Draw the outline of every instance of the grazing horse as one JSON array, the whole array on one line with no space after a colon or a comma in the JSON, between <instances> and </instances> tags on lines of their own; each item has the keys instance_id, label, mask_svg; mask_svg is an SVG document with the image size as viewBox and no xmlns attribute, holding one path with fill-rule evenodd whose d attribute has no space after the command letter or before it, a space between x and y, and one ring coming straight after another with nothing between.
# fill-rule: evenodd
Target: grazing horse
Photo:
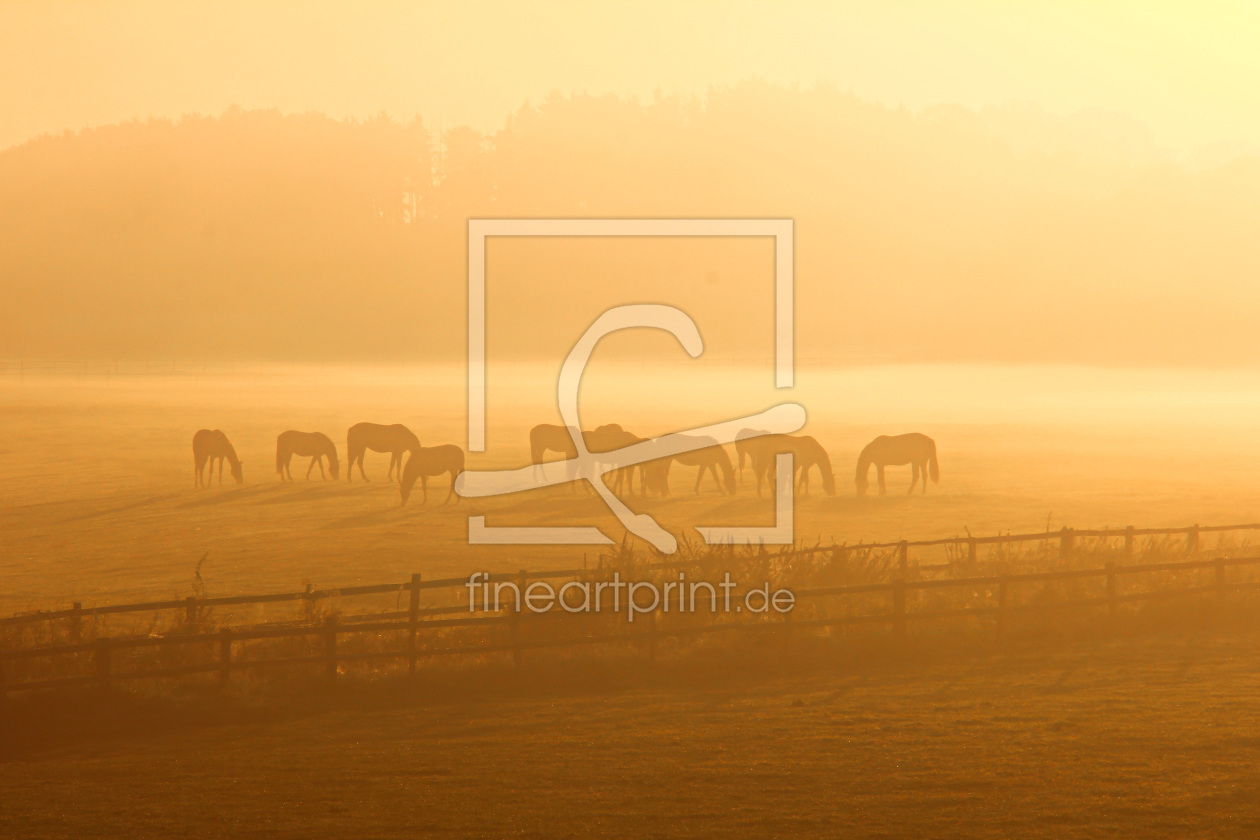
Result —
<instances>
[{"instance_id":1,"label":"grazing horse","mask_svg":"<svg viewBox=\"0 0 1260 840\"><path fill-rule=\"evenodd\" d=\"M366 450L392 454L387 478L392 481L396 468L400 477L402 472L402 459L404 453L420 448L420 443L415 434L401 424L383 425L364 422L350 427L347 434L347 479L351 482L353 469L357 461L361 476L365 481L369 481L364 471L363 461Z\"/></svg>"},{"instance_id":2,"label":"grazing horse","mask_svg":"<svg viewBox=\"0 0 1260 840\"><path fill-rule=\"evenodd\" d=\"M934 483L939 484L939 470L935 443L933 439L918 432L894 436L878 436L861 451L857 464L855 481L858 495L865 495L869 485L868 477L870 464L876 465L880 496L886 494L884 466L912 464L912 482L907 494L911 494L922 476L922 492L926 494L926 486L929 475Z\"/></svg>"},{"instance_id":3,"label":"grazing horse","mask_svg":"<svg viewBox=\"0 0 1260 840\"><path fill-rule=\"evenodd\" d=\"M577 451L570 433L569 427L551 424L538 424L530 430L531 463L535 466L534 475L536 481L540 480L543 460L547 452L556 452L568 459L577 458ZM571 464L568 469L568 480L572 481L576 476L575 466Z\"/></svg>"},{"instance_id":4,"label":"grazing horse","mask_svg":"<svg viewBox=\"0 0 1260 840\"><path fill-rule=\"evenodd\" d=\"M752 463L752 468L757 480L757 488L759 497L763 481L774 468L776 455L782 453L792 453L794 472L800 475L796 489L808 496L810 468L817 465L821 475L824 489L828 495L835 495L834 476L828 455L813 436L796 436L775 434L746 439L744 443Z\"/></svg>"},{"instance_id":5,"label":"grazing horse","mask_svg":"<svg viewBox=\"0 0 1260 840\"><path fill-rule=\"evenodd\" d=\"M746 456L751 460L751 450L750 445L753 439L766 436L766 432L746 428L740 430L736 437L735 443L735 447L737 455L739 479L741 484L743 483L743 474Z\"/></svg>"},{"instance_id":6,"label":"grazing horse","mask_svg":"<svg viewBox=\"0 0 1260 840\"><path fill-rule=\"evenodd\" d=\"M678 435L703 448L701 448L675 455L673 459L682 465L699 467L694 489L699 495L701 482L706 472L710 472L720 492L734 495L736 491L735 473L729 454L714 438L706 436L686 436ZM724 478L719 482L718 473L720 467Z\"/></svg>"},{"instance_id":7,"label":"grazing horse","mask_svg":"<svg viewBox=\"0 0 1260 840\"><path fill-rule=\"evenodd\" d=\"M293 455L312 458L306 474L308 481L313 467L318 463L321 469L321 479L325 478L323 459L328 459L329 470L334 480L339 479L339 463L335 445L329 437L319 432L302 432L290 430L282 433L277 437L276 462L276 470L282 481L293 481L290 469L290 460Z\"/></svg>"},{"instance_id":8,"label":"grazing horse","mask_svg":"<svg viewBox=\"0 0 1260 840\"><path fill-rule=\"evenodd\" d=\"M619 449L643 442L645 439L627 431L617 424L607 424L589 432L584 432L584 439L587 450L596 457L596 461L602 465L619 463L615 457L606 459L597 456L614 452ZM615 469L610 489L617 493L621 492L627 483L629 492L634 493L634 467Z\"/></svg>"},{"instance_id":9,"label":"grazing horse","mask_svg":"<svg viewBox=\"0 0 1260 840\"><path fill-rule=\"evenodd\" d=\"M551 424L538 424L530 430L531 463L536 467L534 473L536 481L541 476L541 464L547 452L557 452L571 461L577 458L577 450L569 427ZM610 452L642 441L643 439L626 431L616 424L608 424L582 434L586 449L593 455ZM625 484L626 476L624 471L618 470L613 481L615 491L619 491ZM576 463L570 463L566 478L570 483L577 478ZM612 460L595 459L602 464L612 463ZM633 490L633 476L629 477L632 492Z\"/></svg>"},{"instance_id":10,"label":"grazing horse","mask_svg":"<svg viewBox=\"0 0 1260 840\"><path fill-rule=\"evenodd\" d=\"M643 462L638 465L642 493L644 496L654 493L666 498L670 495L669 486L669 475L671 467L675 459L671 456L666 456ZM658 444L658 438L652 441L654 447Z\"/></svg>"},{"instance_id":11,"label":"grazing horse","mask_svg":"<svg viewBox=\"0 0 1260 840\"><path fill-rule=\"evenodd\" d=\"M203 487L203 468L209 462L209 472L204 482L204 486L209 486L214 474L214 463L217 458L219 464L219 482L222 486L223 460L227 460L230 466L230 473L239 485L243 482L242 462L238 458L234 448L224 433L217 429L213 430L201 429L195 433L193 440L193 448L195 472L195 487Z\"/></svg>"},{"instance_id":12,"label":"grazing horse","mask_svg":"<svg viewBox=\"0 0 1260 840\"><path fill-rule=\"evenodd\" d=\"M417 447L411 451L411 455L402 471L400 482L401 504L406 504L417 478L421 481L423 496L422 504L427 502L427 478L449 473L451 481L450 491L444 503L449 502L453 495L459 501L455 491L455 479L464 469L464 452L458 445L441 445L433 447Z\"/></svg>"}]
</instances>

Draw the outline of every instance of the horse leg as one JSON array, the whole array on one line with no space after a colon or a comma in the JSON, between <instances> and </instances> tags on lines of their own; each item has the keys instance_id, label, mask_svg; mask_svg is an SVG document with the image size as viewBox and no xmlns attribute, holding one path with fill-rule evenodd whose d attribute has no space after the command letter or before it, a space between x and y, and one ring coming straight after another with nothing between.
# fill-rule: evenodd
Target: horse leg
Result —
<instances>
[{"instance_id":1,"label":"horse leg","mask_svg":"<svg viewBox=\"0 0 1260 840\"><path fill-rule=\"evenodd\" d=\"M720 494L724 494L725 491L718 475L718 469L716 461L714 461L707 465L715 482L715 486Z\"/></svg>"},{"instance_id":2,"label":"horse leg","mask_svg":"<svg viewBox=\"0 0 1260 840\"><path fill-rule=\"evenodd\" d=\"M450 502L453 496L456 500L456 504L458 504L459 498L455 492L455 482L457 475L454 470L449 470L450 486L448 493L448 495L444 501L444 505Z\"/></svg>"},{"instance_id":3,"label":"horse leg","mask_svg":"<svg viewBox=\"0 0 1260 840\"><path fill-rule=\"evenodd\" d=\"M927 486L928 476L928 465L926 461L924 461L920 469L921 473L921 495L925 495Z\"/></svg>"},{"instance_id":4,"label":"horse leg","mask_svg":"<svg viewBox=\"0 0 1260 840\"><path fill-rule=\"evenodd\" d=\"M912 470L912 482L909 488L907 495L912 495L916 485L919 480L920 470L918 462L911 462Z\"/></svg>"},{"instance_id":5,"label":"horse leg","mask_svg":"<svg viewBox=\"0 0 1260 840\"><path fill-rule=\"evenodd\" d=\"M365 482L371 481L366 475L364 468L364 464L366 448L358 452L358 465L361 476Z\"/></svg>"},{"instance_id":6,"label":"horse leg","mask_svg":"<svg viewBox=\"0 0 1260 840\"><path fill-rule=\"evenodd\" d=\"M327 480L327 477L325 473L323 460L323 456L316 456L315 460L319 464L321 471L321 481ZM331 469L331 459L329 463Z\"/></svg>"},{"instance_id":7,"label":"horse leg","mask_svg":"<svg viewBox=\"0 0 1260 840\"><path fill-rule=\"evenodd\" d=\"M885 470L883 465L877 465L877 471L879 491L879 495L885 495L886 491L885 476Z\"/></svg>"},{"instance_id":8,"label":"horse leg","mask_svg":"<svg viewBox=\"0 0 1260 840\"><path fill-rule=\"evenodd\" d=\"M316 462L321 460L319 456L314 456L308 466L308 469L306 475L306 480L310 481L310 475L313 469ZM322 461L321 463L321 473L322 471Z\"/></svg>"}]
</instances>

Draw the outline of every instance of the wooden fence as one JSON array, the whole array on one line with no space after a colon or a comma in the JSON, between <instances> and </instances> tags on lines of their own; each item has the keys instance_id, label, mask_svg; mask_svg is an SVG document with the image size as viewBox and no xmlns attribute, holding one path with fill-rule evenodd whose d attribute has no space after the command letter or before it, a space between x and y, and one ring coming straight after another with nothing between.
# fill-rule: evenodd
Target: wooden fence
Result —
<instances>
[{"instance_id":1,"label":"wooden fence","mask_svg":"<svg viewBox=\"0 0 1260 840\"><path fill-rule=\"evenodd\" d=\"M534 619L512 607L490 614L471 612L468 605L421 607L421 594L426 590L450 590L467 586L467 577L425 581L418 574L398 583L264 595L177 599L143 603L49 611L0 619L0 627L45 622L66 622L68 643L0 650L0 692L94 685L107 690L117 681L213 673L225 685L234 671L285 665L321 666L329 681L335 681L341 664L373 660L404 660L412 673L420 659L433 656L510 654L518 665L525 649L639 641L654 653L658 639L731 631L885 624L896 639L904 639L909 622L966 617L993 619L995 633L1000 640L1011 618L1024 612L1105 607L1114 618L1121 604L1155 599L1191 597L1208 593L1223 601L1231 591L1260 589L1260 580L1230 580L1229 568L1260 566L1260 555L1210 557L1177 562L1107 565L1090 568L916 580L904 573L908 547L954 543L967 545L1054 538L1055 533L1025 535L820 547L773 555L778 558L823 552L836 563L854 550L897 548L900 570L891 581L792 590L797 606L827 599L885 599L884 608L857 614L801 618L789 612L774 619L721 620L675 627L662 626L659 610L641 615L640 628L594 633L574 624L576 632L537 639L526 638L521 625ZM244 626L208 632L196 630L202 610L223 606L296 602L309 606L329 598L407 592L408 608L355 616L336 616L284 626ZM83 640L83 621L100 616L164 610L185 610L184 632ZM196 646L215 648L216 654L191 663L129 670L115 668L116 654L126 650ZM34 680L5 680L17 660L55 659L90 654L91 666L85 673ZM1011 595L1023 585L1092 581L1105 582L1105 595L1015 604ZM1130 550L1135 536L1185 534L1191 548L1202 531L1251 530L1258 525L1183 529L1133 529L1057 532L1061 551L1071 551L1077 536L1124 537ZM249 660L236 654L247 641L287 638L316 639L319 653ZM1122 579L1165 572L1195 572L1213 569L1212 583L1131 592L1121 586ZM599 580L612 570L571 569L489 575L489 582L511 581L521 588L533 580ZM953 590L962 593L985 591L985 602L924 611L907 608L909 595ZM492 639L444 646L421 645L427 635L459 627L495 628ZM396 633L404 644L384 650L339 651L338 639L352 634ZM671 571L699 564L658 563L634 567L636 573Z\"/></svg>"}]
</instances>

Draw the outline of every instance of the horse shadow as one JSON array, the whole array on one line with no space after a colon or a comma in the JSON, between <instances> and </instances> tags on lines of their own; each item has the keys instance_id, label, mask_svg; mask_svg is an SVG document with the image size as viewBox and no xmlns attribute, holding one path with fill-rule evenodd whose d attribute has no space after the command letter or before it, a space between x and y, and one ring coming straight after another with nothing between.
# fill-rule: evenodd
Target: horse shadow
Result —
<instances>
[{"instance_id":1,"label":"horse shadow","mask_svg":"<svg viewBox=\"0 0 1260 840\"><path fill-rule=\"evenodd\" d=\"M60 520L60 524L65 524L103 517L145 507L179 497L179 493L170 493L148 497L131 502L100 510L73 516Z\"/></svg>"},{"instance_id":2,"label":"horse shadow","mask_svg":"<svg viewBox=\"0 0 1260 840\"><path fill-rule=\"evenodd\" d=\"M175 507L179 509L186 509L225 504L232 502L249 500L259 496L273 493L283 488L258 486L232 487L225 485L221 490L215 491L205 488L199 491L201 497L187 501Z\"/></svg>"},{"instance_id":3,"label":"horse shadow","mask_svg":"<svg viewBox=\"0 0 1260 840\"><path fill-rule=\"evenodd\" d=\"M319 526L319 530L341 530L367 526L395 524L404 518L406 509L401 506L392 506L388 508L376 510L328 521Z\"/></svg>"},{"instance_id":4,"label":"horse shadow","mask_svg":"<svg viewBox=\"0 0 1260 840\"><path fill-rule=\"evenodd\" d=\"M326 483L313 481L310 487L294 488L290 485L281 489L285 492L276 492L264 498L260 498L256 503L265 505L296 503L316 499L323 499L361 495L361 488L351 488L344 485L340 486L330 486Z\"/></svg>"}]
</instances>

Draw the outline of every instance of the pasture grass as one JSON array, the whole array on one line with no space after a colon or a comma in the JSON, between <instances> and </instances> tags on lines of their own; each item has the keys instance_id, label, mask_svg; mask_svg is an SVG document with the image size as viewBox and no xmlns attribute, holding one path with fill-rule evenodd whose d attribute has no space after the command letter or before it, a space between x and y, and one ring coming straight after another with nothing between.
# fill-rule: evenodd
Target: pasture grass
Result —
<instances>
[{"instance_id":1,"label":"pasture grass","mask_svg":"<svg viewBox=\"0 0 1260 840\"><path fill-rule=\"evenodd\" d=\"M686 662L652 664L627 656L583 662L537 656L518 672L504 665L428 676L424 682L349 683L332 693L291 684L269 696L119 696L102 706L69 696L25 707L26 732L60 733L10 750L0 767L6 837L99 836L340 837L800 837L1243 837L1260 830L1260 708L1255 703L1260 635L1186 627L1139 637L1089 635L1055 645L1014 643L1002 650L924 645L911 655L783 658L781 649L745 647L736 661L716 650Z\"/></svg>"}]
</instances>

